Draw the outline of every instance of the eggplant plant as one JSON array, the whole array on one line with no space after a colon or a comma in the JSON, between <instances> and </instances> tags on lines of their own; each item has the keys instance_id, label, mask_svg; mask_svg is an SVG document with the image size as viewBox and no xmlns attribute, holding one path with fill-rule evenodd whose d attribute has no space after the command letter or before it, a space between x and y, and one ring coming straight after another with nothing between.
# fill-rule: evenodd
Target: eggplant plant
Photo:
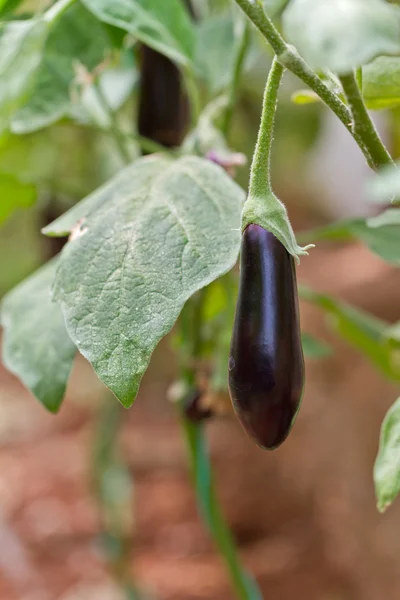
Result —
<instances>
[{"instance_id":1,"label":"eggplant plant","mask_svg":"<svg viewBox=\"0 0 400 600\"><path fill-rule=\"evenodd\" d=\"M224 560L235 595L243 600L262 599L261 591L241 563L216 496L204 432L205 424L222 412L215 399L229 390L234 410L246 430L262 448L275 449L286 439L297 415L305 383L303 355L325 356L327 346L300 330L298 294L340 324L338 331L392 381L400 382L399 350L400 328L314 290L296 284L296 267L323 240L359 240L381 259L397 267L400 262L400 177L398 167L379 135L367 109L395 111L400 104L400 6L381 0L226 0L220 2L171 0L58 0L45 9L14 1L0 3L0 222L15 210L37 203L50 190L81 200L41 230L45 236L68 239L61 252L9 292L2 301L3 362L50 412L58 412L76 354L80 353L123 407L131 408L156 345L175 328L173 338L180 365L180 381L173 394L188 451L199 511ZM271 151L281 82L285 72L295 75L299 90L291 98L300 104L319 103L336 116L354 140L371 170L371 185L365 190L383 209L377 217L344 220L295 236L286 207L273 191L271 181ZM93 141L93 148L105 150L82 189L59 172L60 162L75 158L65 152L34 163L35 167L21 172L6 152L28 139L35 156L49 148L63 126ZM240 107L241 82L255 66L264 65L267 73L258 136L245 189L235 180L235 169L243 163L243 148L231 148ZM400 491L400 414L397 401L384 420L374 477L379 510L385 510ZM206 382L199 372L202 361L208 365Z\"/></svg>"}]
</instances>

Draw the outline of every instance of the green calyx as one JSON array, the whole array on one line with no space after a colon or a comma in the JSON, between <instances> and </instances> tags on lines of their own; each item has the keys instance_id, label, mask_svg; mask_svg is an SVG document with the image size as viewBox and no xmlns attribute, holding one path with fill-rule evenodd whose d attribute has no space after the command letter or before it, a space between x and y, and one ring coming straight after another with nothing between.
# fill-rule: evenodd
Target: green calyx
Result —
<instances>
[{"instance_id":1,"label":"green calyx","mask_svg":"<svg viewBox=\"0 0 400 600\"><path fill-rule=\"evenodd\" d=\"M285 247L289 254L293 255L298 265L300 261L300 256L308 254L307 250L315 246L312 244L302 247L298 245L294 232L290 223L286 208L282 202L278 199L274 193L270 190L268 194L261 197L249 196L244 206L242 213L242 232L249 224L256 224L271 232Z\"/></svg>"}]
</instances>

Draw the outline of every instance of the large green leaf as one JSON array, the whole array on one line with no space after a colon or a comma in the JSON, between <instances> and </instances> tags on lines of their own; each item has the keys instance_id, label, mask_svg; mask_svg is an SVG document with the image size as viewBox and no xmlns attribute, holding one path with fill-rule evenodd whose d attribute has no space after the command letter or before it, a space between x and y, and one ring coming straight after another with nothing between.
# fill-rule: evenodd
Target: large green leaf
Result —
<instances>
[{"instance_id":1,"label":"large green leaf","mask_svg":"<svg viewBox=\"0 0 400 600\"><path fill-rule=\"evenodd\" d=\"M378 508L379 512L384 512L400 492L400 399L399 397L386 414L381 427L379 450L374 467L374 479Z\"/></svg>"},{"instance_id":2,"label":"large green leaf","mask_svg":"<svg viewBox=\"0 0 400 600\"><path fill-rule=\"evenodd\" d=\"M52 29L45 47L42 60L29 101L14 117L12 121L12 130L17 133L25 133L37 130L50 124L67 115L70 111L72 92L72 84L77 75L76 70L78 64L83 65L89 72L104 60L112 47L112 42L105 27L88 11L79 3L75 3L60 19Z\"/></svg>"},{"instance_id":3,"label":"large green leaf","mask_svg":"<svg viewBox=\"0 0 400 600\"><path fill-rule=\"evenodd\" d=\"M48 263L10 292L4 299L2 304L1 321L4 329L3 342L3 362L8 369L20 378L24 384L44 405L49 410L53 412L57 411L63 399L68 378L76 351L76 347L68 336L60 306L51 300L51 288L55 275L58 257Z\"/></svg>"},{"instance_id":4,"label":"large green leaf","mask_svg":"<svg viewBox=\"0 0 400 600\"><path fill-rule=\"evenodd\" d=\"M36 199L36 187L33 185L23 183L9 175L0 174L0 224L11 215L13 211L19 208L26 208L32 205Z\"/></svg>"},{"instance_id":5,"label":"large green leaf","mask_svg":"<svg viewBox=\"0 0 400 600\"><path fill-rule=\"evenodd\" d=\"M31 19L31 20L0 23L0 133L6 129L13 114L26 100L32 87L42 56L42 51L47 37L48 25L43 19Z\"/></svg>"},{"instance_id":6,"label":"large green leaf","mask_svg":"<svg viewBox=\"0 0 400 600\"><path fill-rule=\"evenodd\" d=\"M313 68L327 69L343 75L356 67L367 63L379 55L400 53L400 11L398 7L388 5L384 0L291 0L283 15L284 30L288 39L299 51Z\"/></svg>"},{"instance_id":7,"label":"large green leaf","mask_svg":"<svg viewBox=\"0 0 400 600\"><path fill-rule=\"evenodd\" d=\"M358 239L368 246L369 249L390 264L400 265L400 217L399 219L400 210L396 209L390 209L378 217L371 219L352 219L341 221L300 234L298 236L299 243L316 242L320 240L335 241Z\"/></svg>"},{"instance_id":8,"label":"large green leaf","mask_svg":"<svg viewBox=\"0 0 400 600\"><path fill-rule=\"evenodd\" d=\"M69 334L82 353L91 363L100 378L126 407L132 404L152 353L159 340L169 332L187 299L197 291L230 269L236 263L240 242L240 213L245 194L220 167L206 160L194 157L185 157L174 162L156 155L139 160L131 166L129 179L126 170L112 179L108 188L108 200L103 187L97 199L93 193L82 214L96 206L97 210L87 215L73 231L72 239L63 250L55 285L56 298L61 302ZM60 229L66 230L65 222Z\"/></svg>"},{"instance_id":9,"label":"large green leaf","mask_svg":"<svg viewBox=\"0 0 400 600\"><path fill-rule=\"evenodd\" d=\"M299 288L299 293L303 299L313 303L327 313L329 325L342 337L362 353L381 371L388 377L396 381L400 380L400 364L395 349L388 344L385 335L388 327L387 323L357 308L323 294L318 293L302 285Z\"/></svg>"},{"instance_id":10,"label":"large green leaf","mask_svg":"<svg viewBox=\"0 0 400 600\"><path fill-rule=\"evenodd\" d=\"M130 33L139 40L180 64L186 66L192 62L195 42L193 27L188 14L184 7L184 3L178 0L82 0L84 5L102 21L120 28Z\"/></svg>"},{"instance_id":11,"label":"large green leaf","mask_svg":"<svg viewBox=\"0 0 400 600\"><path fill-rule=\"evenodd\" d=\"M228 86L232 76L236 42L235 29L235 24L231 14L217 16L207 19L200 23L197 29L197 39L195 55L195 60L196 66L200 74L208 84L211 94L216 94Z\"/></svg>"},{"instance_id":12,"label":"large green leaf","mask_svg":"<svg viewBox=\"0 0 400 600\"><path fill-rule=\"evenodd\" d=\"M364 99L368 108L376 110L395 107L400 105L400 57L395 57L381 56L363 68L362 90Z\"/></svg>"}]
</instances>

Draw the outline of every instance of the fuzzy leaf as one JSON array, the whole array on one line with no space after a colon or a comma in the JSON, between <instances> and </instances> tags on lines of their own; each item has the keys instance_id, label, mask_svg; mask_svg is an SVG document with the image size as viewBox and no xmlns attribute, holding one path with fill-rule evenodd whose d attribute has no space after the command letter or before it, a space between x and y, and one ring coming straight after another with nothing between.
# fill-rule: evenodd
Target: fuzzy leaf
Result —
<instances>
[{"instance_id":1,"label":"fuzzy leaf","mask_svg":"<svg viewBox=\"0 0 400 600\"><path fill-rule=\"evenodd\" d=\"M245 194L221 168L202 158L184 157L175 162L154 154L138 161L119 174L84 203L86 216L63 251L55 285L56 298L61 302L69 334L82 353L91 363L100 378L126 407L132 404L152 353L159 340L170 331L187 299L197 291L230 269L236 262L240 244L240 210ZM65 222L60 229L66 230ZM97 208L88 214L88 209Z\"/></svg>"},{"instance_id":2,"label":"fuzzy leaf","mask_svg":"<svg viewBox=\"0 0 400 600\"><path fill-rule=\"evenodd\" d=\"M51 288L55 275L58 257L48 263L6 295L2 302L1 321L4 329L3 342L3 362L41 402L51 412L57 411L63 399L68 378L77 349L67 334L62 313L59 305L51 300Z\"/></svg>"}]
</instances>

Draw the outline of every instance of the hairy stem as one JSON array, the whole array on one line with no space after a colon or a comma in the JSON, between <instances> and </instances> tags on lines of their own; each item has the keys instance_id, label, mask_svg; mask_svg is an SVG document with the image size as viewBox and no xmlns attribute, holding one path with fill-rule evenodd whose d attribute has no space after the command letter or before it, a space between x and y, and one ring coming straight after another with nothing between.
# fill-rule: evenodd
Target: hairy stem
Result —
<instances>
[{"instance_id":1,"label":"hairy stem","mask_svg":"<svg viewBox=\"0 0 400 600\"><path fill-rule=\"evenodd\" d=\"M373 163L378 167L389 164L393 164L392 158L382 142L376 129L369 115L361 95L354 73L350 73L339 77L345 95L351 110L352 116L352 125L353 133L358 135L363 141L370 154Z\"/></svg>"},{"instance_id":2,"label":"hairy stem","mask_svg":"<svg viewBox=\"0 0 400 600\"><path fill-rule=\"evenodd\" d=\"M301 57L293 46L287 44L265 12L261 1L235 0L238 5L263 35L270 44L280 63L306 83L337 116L356 141L364 155L368 164L372 169L377 170L381 163L376 161L374 157L377 151L371 145L382 145L381 141L364 135L365 131L355 130L352 125L352 113L336 94L329 89L322 80L318 77Z\"/></svg>"},{"instance_id":3,"label":"hairy stem","mask_svg":"<svg viewBox=\"0 0 400 600\"><path fill-rule=\"evenodd\" d=\"M257 141L254 153L251 167L249 189L249 197L258 198L266 198L270 191L270 168L271 150L278 93L279 88L284 69L275 56L272 63L265 88L263 100L261 120L259 128Z\"/></svg>"}]
</instances>

